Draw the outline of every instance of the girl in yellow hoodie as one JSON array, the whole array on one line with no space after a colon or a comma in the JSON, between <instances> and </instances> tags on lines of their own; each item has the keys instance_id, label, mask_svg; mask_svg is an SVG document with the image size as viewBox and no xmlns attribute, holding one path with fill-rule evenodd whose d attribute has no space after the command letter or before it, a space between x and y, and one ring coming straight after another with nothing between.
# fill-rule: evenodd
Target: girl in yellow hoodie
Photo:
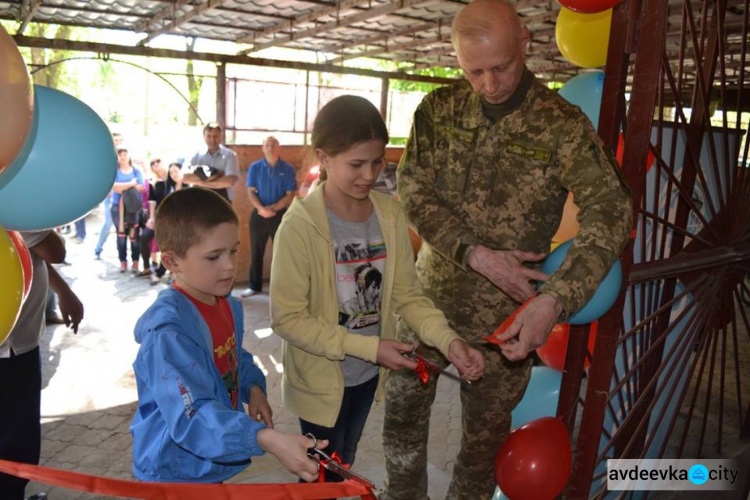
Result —
<instances>
[{"instance_id":1,"label":"girl in yellow hoodie","mask_svg":"<svg viewBox=\"0 0 750 500\"><path fill-rule=\"evenodd\" d=\"M282 403L300 419L301 431L329 441L328 453L336 452L345 464L353 464L357 446L374 398L381 400L388 370L414 369L417 364L403 355L412 351L413 346L396 340L396 315L415 331L425 344L438 348L456 367L470 381L481 376L485 365L482 355L462 340L449 326L445 317L422 292L416 277L413 254L405 217L397 201L371 189L383 165L388 133L378 110L366 99L355 96L339 96L324 106L316 117L311 137L313 150L320 164L323 182L304 199L296 199L284 217L275 237L270 286L272 328L283 340Z\"/></svg>"}]
</instances>

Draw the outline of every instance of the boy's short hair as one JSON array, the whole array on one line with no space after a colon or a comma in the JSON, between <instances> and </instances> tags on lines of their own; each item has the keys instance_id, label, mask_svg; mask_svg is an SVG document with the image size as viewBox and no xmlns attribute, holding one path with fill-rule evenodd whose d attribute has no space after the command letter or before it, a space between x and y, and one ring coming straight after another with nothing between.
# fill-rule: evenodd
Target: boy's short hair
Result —
<instances>
[{"instance_id":1,"label":"boy's short hair","mask_svg":"<svg viewBox=\"0 0 750 500\"><path fill-rule=\"evenodd\" d=\"M159 204L155 215L154 228L156 240L161 251L170 251L179 257L184 257L190 248L198 243L206 231L214 228L223 223L233 223L239 225L239 218L230 204L221 196L211 190L199 187L192 187L173 192Z\"/></svg>"}]
</instances>

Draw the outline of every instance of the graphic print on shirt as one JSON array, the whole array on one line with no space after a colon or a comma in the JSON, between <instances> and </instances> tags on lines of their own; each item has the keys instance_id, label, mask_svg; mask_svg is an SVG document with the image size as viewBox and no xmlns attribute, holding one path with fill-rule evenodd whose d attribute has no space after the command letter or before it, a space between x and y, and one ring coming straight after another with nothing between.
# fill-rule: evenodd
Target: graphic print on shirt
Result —
<instances>
[{"instance_id":1,"label":"graphic print on shirt","mask_svg":"<svg viewBox=\"0 0 750 500\"><path fill-rule=\"evenodd\" d=\"M343 241L336 241L334 248L338 296L339 300L339 324L352 331L358 330L380 324L380 303L382 282L386 256L385 243L381 240L368 242L361 239L348 239Z\"/></svg>"}]
</instances>

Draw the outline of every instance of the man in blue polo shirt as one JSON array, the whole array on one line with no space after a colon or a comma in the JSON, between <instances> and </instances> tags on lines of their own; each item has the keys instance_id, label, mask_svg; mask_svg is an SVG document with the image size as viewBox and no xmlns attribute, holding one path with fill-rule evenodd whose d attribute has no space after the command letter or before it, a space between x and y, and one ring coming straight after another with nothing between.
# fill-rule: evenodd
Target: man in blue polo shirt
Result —
<instances>
[{"instance_id":1,"label":"man in blue polo shirt","mask_svg":"<svg viewBox=\"0 0 750 500\"><path fill-rule=\"evenodd\" d=\"M249 226L251 254L251 261L248 286L240 295L244 297L249 297L262 290L263 277L263 264L265 249L269 237L273 239L283 216L294 197L297 189L296 174L294 167L280 158L280 146L276 137L268 136L261 146L265 157L250 165L247 176L248 196L254 208L250 217Z\"/></svg>"}]
</instances>

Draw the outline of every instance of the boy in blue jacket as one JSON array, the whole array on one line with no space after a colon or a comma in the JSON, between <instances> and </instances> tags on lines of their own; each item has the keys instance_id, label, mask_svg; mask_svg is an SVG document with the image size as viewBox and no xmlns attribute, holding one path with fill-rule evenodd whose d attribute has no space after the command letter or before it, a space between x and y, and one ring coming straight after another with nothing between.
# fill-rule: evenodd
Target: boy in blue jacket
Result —
<instances>
[{"instance_id":1,"label":"boy in blue jacket","mask_svg":"<svg viewBox=\"0 0 750 500\"><path fill-rule=\"evenodd\" d=\"M266 397L264 376L242 344L244 327L242 305L227 294L232 290L239 239L239 220L231 205L213 191L196 187L175 192L163 200L155 215L155 232L165 266L172 272L174 286L163 291L135 325L135 339L141 345L134 364L139 400L138 408L130 429L133 436L133 473L136 478L147 481L216 483L225 481L245 469L252 459L267 451L275 456L286 469L308 482L317 478L317 465L305 452L314 442L308 437L283 433L273 429L272 412ZM243 411L242 402L248 403L248 414Z\"/></svg>"}]
</instances>

